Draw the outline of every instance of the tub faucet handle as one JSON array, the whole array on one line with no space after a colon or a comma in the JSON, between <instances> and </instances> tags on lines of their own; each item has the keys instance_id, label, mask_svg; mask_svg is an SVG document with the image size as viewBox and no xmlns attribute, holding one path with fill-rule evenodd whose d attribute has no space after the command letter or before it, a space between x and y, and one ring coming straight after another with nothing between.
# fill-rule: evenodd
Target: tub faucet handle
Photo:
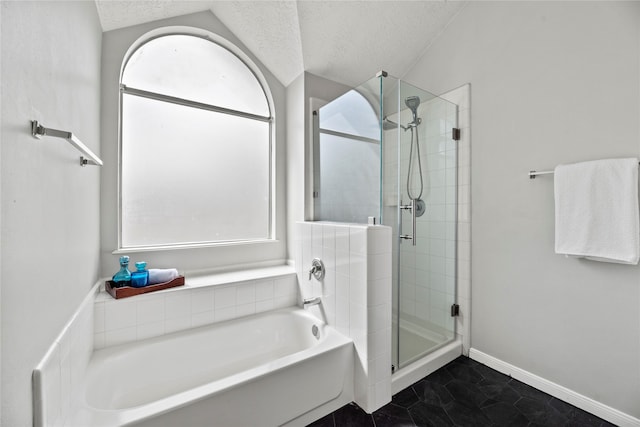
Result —
<instances>
[{"instance_id":1,"label":"tub faucet handle","mask_svg":"<svg viewBox=\"0 0 640 427\"><path fill-rule=\"evenodd\" d=\"M312 267L309 271L309 275L308 279L310 282L312 275L319 281L323 279L325 272L324 264L323 263L319 258L315 258L312 262Z\"/></svg>"}]
</instances>

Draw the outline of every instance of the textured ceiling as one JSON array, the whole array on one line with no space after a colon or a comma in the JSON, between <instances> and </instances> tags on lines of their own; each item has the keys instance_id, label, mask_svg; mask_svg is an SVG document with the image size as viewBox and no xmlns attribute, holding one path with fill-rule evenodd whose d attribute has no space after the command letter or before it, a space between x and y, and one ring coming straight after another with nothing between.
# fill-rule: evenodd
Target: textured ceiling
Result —
<instances>
[{"instance_id":1,"label":"textured ceiling","mask_svg":"<svg viewBox=\"0 0 640 427\"><path fill-rule=\"evenodd\" d=\"M253 1L247 0L213 1L141 0L118 1L114 0L95 0L104 31L210 9L285 86L289 84L304 71L352 86L356 86L374 76L381 69L401 78L464 5L465 1L436 1L432 0L402 1L363 1L341 0L321 1L305 0Z\"/></svg>"}]
</instances>

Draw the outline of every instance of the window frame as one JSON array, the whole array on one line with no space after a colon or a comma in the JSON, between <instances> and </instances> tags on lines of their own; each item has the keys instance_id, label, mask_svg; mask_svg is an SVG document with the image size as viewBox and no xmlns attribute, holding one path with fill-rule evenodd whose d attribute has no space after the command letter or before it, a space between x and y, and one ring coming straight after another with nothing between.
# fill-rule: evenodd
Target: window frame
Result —
<instances>
[{"instance_id":1,"label":"window frame","mask_svg":"<svg viewBox=\"0 0 640 427\"><path fill-rule=\"evenodd\" d=\"M128 49L122 62L118 79L118 132L117 207L117 249L111 253L115 254L134 253L181 249L208 248L233 245L243 245L276 242L276 211L277 207L275 157L275 139L276 131L275 104L269 85L256 64L237 46L220 36L205 30L189 27L166 27L159 28L136 40ZM123 246L123 202L122 198L123 182L122 176L123 168L123 99L125 94L142 97L156 101L170 103L264 122L269 124L268 136L269 168L268 176L269 182L268 232L265 238L173 243L149 245ZM156 39L175 35L187 36L201 38L226 50L243 63L252 74L261 88L267 104L269 116L264 116L154 92L136 88L128 87L122 83L123 76L129 61L138 50L146 44Z\"/></svg>"}]
</instances>

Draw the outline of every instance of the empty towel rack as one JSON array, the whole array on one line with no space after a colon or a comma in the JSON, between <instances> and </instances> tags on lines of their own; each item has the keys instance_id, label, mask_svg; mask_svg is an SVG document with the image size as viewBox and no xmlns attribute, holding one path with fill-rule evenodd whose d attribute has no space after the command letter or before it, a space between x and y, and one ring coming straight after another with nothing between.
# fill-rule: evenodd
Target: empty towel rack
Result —
<instances>
[{"instance_id":1,"label":"empty towel rack","mask_svg":"<svg viewBox=\"0 0 640 427\"><path fill-rule=\"evenodd\" d=\"M78 150L81 152L80 162L80 166L91 165L103 166L102 160L98 157L87 147L71 132L47 128L39 124L37 120L31 120L31 131L33 136L39 140L42 136L51 136L65 139Z\"/></svg>"},{"instance_id":2,"label":"empty towel rack","mask_svg":"<svg viewBox=\"0 0 640 427\"><path fill-rule=\"evenodd\" d=\"M532 171L529 171L528 175L530 179L534 179L538 176L541 175L554 174L554 171L552 170L540 171L530 170Z\"/></svg>"}]
</instances>

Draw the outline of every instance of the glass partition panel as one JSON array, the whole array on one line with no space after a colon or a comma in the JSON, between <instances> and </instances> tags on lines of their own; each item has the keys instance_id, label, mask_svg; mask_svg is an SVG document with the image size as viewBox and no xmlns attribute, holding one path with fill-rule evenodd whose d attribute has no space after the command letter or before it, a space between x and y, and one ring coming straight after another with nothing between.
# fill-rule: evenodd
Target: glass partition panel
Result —
<instances>
[{"instance_id":1,"label":"glass partition panel","mask_svg":"<svg viewBox=\"0 0 640 427\"><path fill-rule=\"evenodd\" d=\"M379 108L379 79L374 79L348 92L319 109L317 118L314 147L314 219L319 220L358 223L367 223L369 217L379 218L380 210L380 162L381 156Z\"/></svg>"}]
</instances>

